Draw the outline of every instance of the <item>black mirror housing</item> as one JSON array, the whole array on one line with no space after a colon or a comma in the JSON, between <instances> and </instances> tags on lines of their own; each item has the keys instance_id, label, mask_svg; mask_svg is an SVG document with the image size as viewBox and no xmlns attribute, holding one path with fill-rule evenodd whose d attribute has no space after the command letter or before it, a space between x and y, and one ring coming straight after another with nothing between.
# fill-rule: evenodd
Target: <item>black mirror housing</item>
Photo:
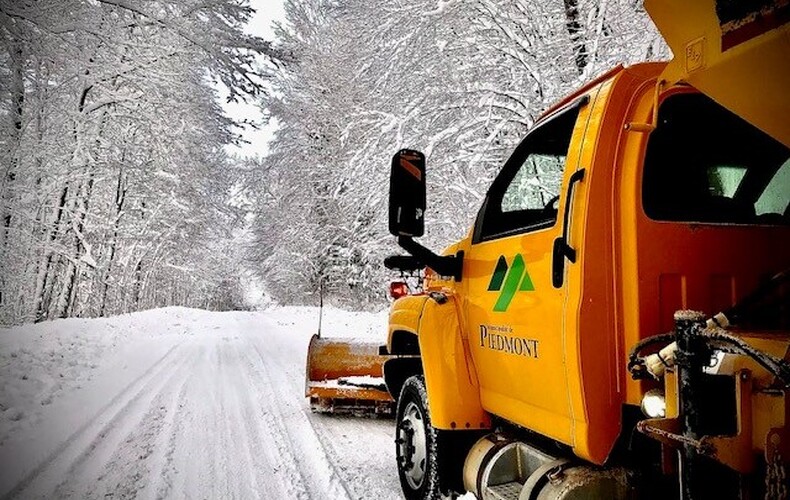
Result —
<instances>
[{"instance_id":1,"label":"black mirror housing","mask_svg":"<svg viewBox=\"0 0 790 500\"><path fill-rule=\"evenodd\" d=\"M424 216L426 205L425 156L420 151L404 149L397 152L392 158L389 199L389 230L392 235L418 237L424 235Z\"/></svg>"}]
</instances>

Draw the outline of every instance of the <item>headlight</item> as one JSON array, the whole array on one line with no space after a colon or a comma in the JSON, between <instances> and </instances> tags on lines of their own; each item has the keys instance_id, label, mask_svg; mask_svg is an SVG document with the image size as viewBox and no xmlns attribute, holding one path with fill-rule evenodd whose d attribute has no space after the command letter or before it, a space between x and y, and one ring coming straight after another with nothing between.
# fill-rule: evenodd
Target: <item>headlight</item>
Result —
<instances>
[{"instance_id":1,"label":"headlight","mask_svg":"<svg viewBox=\"0 0 790 500\"><path fill-rule=\"evenodd\" d=\"M645 394L641 403L641 410L648 418L663 418L666 414L666 400L662 389L652 389Z\"/></svg>"}]
</instances>

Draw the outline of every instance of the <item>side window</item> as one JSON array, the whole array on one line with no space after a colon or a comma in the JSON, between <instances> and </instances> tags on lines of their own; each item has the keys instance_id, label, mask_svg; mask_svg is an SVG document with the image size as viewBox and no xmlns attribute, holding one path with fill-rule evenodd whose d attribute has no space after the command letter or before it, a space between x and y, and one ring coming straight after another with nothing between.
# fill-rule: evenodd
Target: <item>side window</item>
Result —
<instances>
[{"instance_id":1,"label":"side window","mask_svg":"<svg viewBox=\"0 0 790 500\"><path fill-rule=\"evenodd\" d=\"M561 187L566 158L581 102L549 119L532 130L519 145L492 184L476 222L473 242L489 240L553 226L557 219L557 204Z\"/></svg>"},{"instance_id":2,"label":"side window","mask_svg":"<svg viewBox=\"0 0 790 500\"><path fill-rule=\"evenodd\" d=\"M544 154L538 153L529 155L504 193L501 205L502 211L505 213L531 209L543 209L553 199L559 195L565 161L565 155Z\"/></svg>"}]
</instances>

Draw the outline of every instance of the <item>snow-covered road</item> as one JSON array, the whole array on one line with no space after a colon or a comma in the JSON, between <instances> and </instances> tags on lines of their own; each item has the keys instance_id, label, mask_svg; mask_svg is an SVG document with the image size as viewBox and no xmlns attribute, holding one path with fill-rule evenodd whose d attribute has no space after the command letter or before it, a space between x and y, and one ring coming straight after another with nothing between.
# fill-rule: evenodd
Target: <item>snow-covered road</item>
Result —
<instances>
[{"instance_id":1,"label":"snow-covered road","mask_svg":"<svg viewBox=\"0 0 790 500\"><path fill-rule=\"evenodd\" d=\"M70 320L0 331L0 497L37 498L331 498L400 498L395 466L392 421L312 415L304 398L304 362L307 343L314 330L310 309L289 308L257 313L215 313L174 308L102 320ZM326 325L348 335L356 318L334 311ZM377 321L369 315L359 321L370 331Z\"/></svg>"}]
</instances>

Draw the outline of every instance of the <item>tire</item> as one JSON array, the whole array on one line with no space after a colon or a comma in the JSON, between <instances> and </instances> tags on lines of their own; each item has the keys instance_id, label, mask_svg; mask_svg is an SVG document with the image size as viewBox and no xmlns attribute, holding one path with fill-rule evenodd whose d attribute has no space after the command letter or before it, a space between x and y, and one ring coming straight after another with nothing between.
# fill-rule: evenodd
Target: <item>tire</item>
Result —
<instances>
[{"instance_id":1,"label":"tire","mask_svg":"<svg viewBox=\"0 0 790 500\"><path fill-rule=\"evenodd\" d=\"M441 498L438 457L439 453L437 431L431 424L424 378L422 375L415 375L408 378L402 386L396 409L396 457L399 477L404 497L408 500L432 500Z\"/></svg>"},{"instance_id":2,"label":"tire","mask_svg":"<svg viewBox=\"0 0 790 500\"><path fill-rule=\"evenodd\" d=\"M396 410L396 455L399 477L404 497L408 500L431 500L449 497L454 499L457 493L463 493L462 472L465 457L474 442L479 438L480 432L474 431L441 431L432 427L425 383L423 375L416 375L408 378L402 387Z\"/></svg>"}]
</instances>

